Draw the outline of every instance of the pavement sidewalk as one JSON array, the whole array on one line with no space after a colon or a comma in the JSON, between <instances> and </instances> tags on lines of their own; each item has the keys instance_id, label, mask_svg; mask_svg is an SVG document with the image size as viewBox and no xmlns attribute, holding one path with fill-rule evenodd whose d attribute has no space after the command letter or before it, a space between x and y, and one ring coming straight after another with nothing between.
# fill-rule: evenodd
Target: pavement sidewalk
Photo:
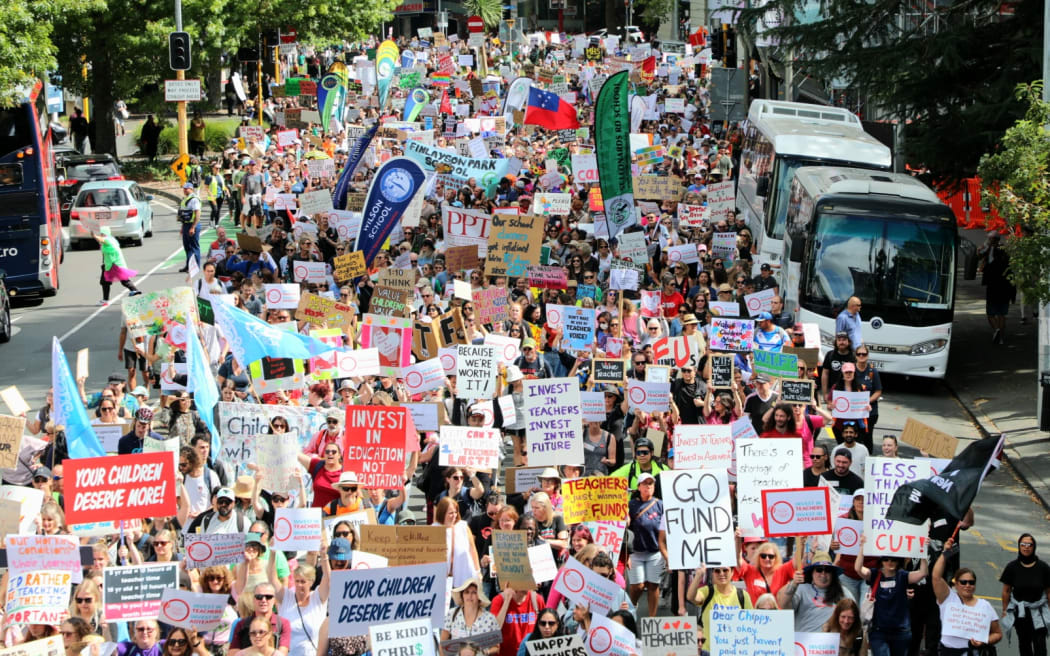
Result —
<instances>
[{"instance_id":1,"label":"pavement sidewalk","mask_svg":"<svg viewBox=\"0 0 1050 656\"><path fill-rule=\"evenodd\" d=\"M982 432L988 436L1006 432L1006 456L1017 473L1032 489L1044 507L1050 512L1050 433L1039 431L1037 413L1038 384L1037 339L1037 319L1033 317L1034 306L1025 306L1025 322L1021 324L1021 307L1016 304L1011 305L1006 325L1004 345L992 344L992 332L985 314L985 290L979 280L965 281L959 277L956 288L955 319L948 372L945 383L962 404ZM961 231L960 235L980 244L984 242L985 233L981 231Z\"/></svg>"}]
</instances>

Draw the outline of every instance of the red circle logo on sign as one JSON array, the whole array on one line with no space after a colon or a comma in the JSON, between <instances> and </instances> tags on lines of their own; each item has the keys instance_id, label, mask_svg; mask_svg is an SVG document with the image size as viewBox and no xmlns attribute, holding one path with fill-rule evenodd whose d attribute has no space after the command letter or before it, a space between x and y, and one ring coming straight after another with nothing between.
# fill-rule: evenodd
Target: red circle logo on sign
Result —
<instances>
[{"instance_id":1,"label":"red circle logo on sign","mask_svg":"<svg viewBox=\"0 0 1050 656\"><path fill-rule=\"evenodd\" d=\"M793 520L795 515L792 505L785 501L779 501L774 504L771 509L771 514L776 523L785 524Z\"/></svg>"},{"instance_id":2,"label":"red circle logo on sign","mask_svg":"<svg viewBox=\"0 0 1050 656\"><path fill-rule=\"evenodd\" d=\"M211 546L204 542L194 542L187 546L187 555L193 560L199 562L206 561L211 558L213 551Z\"/></svg>"},{"instance_id":3,"label":"red circle logo on sign","mask_svg":"<svg viewBox=\"0 0 1050 656\"><path fill-rule=\"evenodd\" d=\"M592 654L603 654L607 652L612 648L613 640L610 631L604 627L596 627L591 633L588 639L588 643Z\"/></svg>"},{"instance_id":4,"label":"red circle logo on sign","mask_svg":"<svg viewBox=\"0 0 1050 656\"><path fill-rule=\"evenodd\" d=\"M583 576L580 572L573 570L568 570L563 573L562 580L568 590L573 593L579 593L585 588L585 580Z\"/></svg>"},{"instance_id":5,"label":"red circle logo on sign","mask_svg":"<svg viewBox=\"0 0 1050 656\"><path fill-rule=\"evenodd\" d=\"M266 297L267 303L271 303L269 304L280 302L283 296L281 289L275 289L271 288L266 293Z\"/></svg>"},{"instance_id":6,"label":"red circle logo on sign","mask_svg":"<svg viewBox=\"0 0 1050 656\"><path fill-rule=\"evenodd\" d=\"M859 542L859 536L856 530L850 526L842 526L836 534L836 540L842 547L851 547L855 545Z\"/></svg>"},{"instance_id":7,"label":"red circle logo on sign","mask_svg":"<svg viewBox=\"0 0 1050 656\"><path fill-rule=\"evenodd\" d=\"M406 385L412 388L416 388L420 387L423 383L423 378L422 374L416 371L412 371L404 378Z\"/></svg>"},{"instance_id":8,"label":"red circle logo on sign","mask_svg":"<svg viewBox=\"0 0 1050 656\"><path fill-rule=\"evenodd\" d=\"M163 604L163 614L167 617L176 622L180 622L186 620L190 614L190 607L186 602L180 599L173 599Z\"/></svg>"},{"instance_id":9,"label":"red circle logo on sign","mask_svg":"<svg viewBox=\"0 0 1050 656\"><path fill-rule=\"evenodd\" d=\"M850 402L848 398L841 396L833 399L833 405L835 411L842 412L847 412L850 407Z\"/></svg>"},{"instance_id":10,"label":"red circle logo on sign","mask_svg":"<svg viewBox=\"0 0 1050 656\"><path fill-rule=\"evenodd\" d=\"M513 360L516 356L516 346L512 344L507 344L504 348L504 359Z\"/></svg>"},{"instance_id":11,"label":"red circle logo on sign","mask_svg":"<svg viewBox=\"0 0 1050 656\"><path fill-rule=\"evenodd\" d=\"M442 365L444 370L454 370L456 366L456 358L449 354L445 354L440 356Z\"/></svg>"},{"instance_id":12,"label":"red circle logo on sign","mask_svg":"<svg viewBox=\"0 0 1050 656\"><path fill-rule=\"evenodd\" d=\"M274 537L278 540L283 541L289 539L292 534L292 526L290 521L286 518L282 518L275 521L274 532Z\"/></svg>"},{"instance_id":13,"label":"red circle logo on sign","mask_svg":"<svg viewBox=\"0 0 1050 656\"><path fill-rule=\"evenodd\" d=\"M640 387L633 387L629 389L629 397L631 402L637 405L641 405L646 401L647 397L646 391Z\"/></svg>"}]
</instances>

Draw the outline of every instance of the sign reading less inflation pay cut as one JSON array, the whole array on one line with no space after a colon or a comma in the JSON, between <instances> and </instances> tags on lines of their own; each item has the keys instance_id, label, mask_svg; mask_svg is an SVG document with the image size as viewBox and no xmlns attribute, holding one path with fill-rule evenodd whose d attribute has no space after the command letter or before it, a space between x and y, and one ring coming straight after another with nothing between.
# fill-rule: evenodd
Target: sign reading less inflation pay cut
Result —
<instances>
[{"instance_id":1,"label":"sign reading less inflation pay cut","mask_svg":"<svg viewBox=\"0 0 1050 656\"><path fill-rule=\"evenodd\" d=\"M172 102L186 101L190 102L199 102L201 99L201 87L200 80L165 80L165 102Z\"/></svg>"}]
</instances>

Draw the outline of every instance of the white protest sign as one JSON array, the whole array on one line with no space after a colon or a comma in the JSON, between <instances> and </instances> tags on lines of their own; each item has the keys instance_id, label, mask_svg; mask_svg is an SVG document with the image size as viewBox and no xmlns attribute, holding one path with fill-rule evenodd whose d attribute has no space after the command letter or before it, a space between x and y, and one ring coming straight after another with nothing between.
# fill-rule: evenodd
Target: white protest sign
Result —
<instances>
[{"instance_id":1,"label":"white protest sign","mask_svg":"<svg viewBox=\"0 0 1050 656\"><path fill-rule=\"evenodd\" d=\"M558 569L557 565L554 560L553 552L549 546L545 544L538 544L528 548L528 557L532 572L534 582L538 585L548 581L553 581L556 576Z\"/></svg>"},{"instance_id":2,"label":"white protest sign","mask_svg":"<svg viewBox=\"0 0 1050 656\"><path fill-rule=\"evenodd\" d=\"M324 284L326 277L325 262L318 262L296 261L293 265L293 274L295 282L306 282Z\"/></svg>"},{"instance_id":3,"label":"white protest sign","mask_svg":"<svg viewBox=\"0 0 1050 656\"><path fill-rule=\"evenodd\" d=\"M216 534L200 533L198 534L186 534L184 543L186 554L185 561L187 568L200 568L232 564L244 561L245 533Z\"/></svg>"},{"instance_id":4,"label":"white protest sign","mask_svg":"<svg viewBox=\"0 0 1050 656\"><path fill-rule=\"evenodd\" d=\"M667 545L670 569L693 569L700 566L736 566L735 541L728 477L724 469L712 470L686 470L664 471L659 474L664 500L664 516L667 528Z\"/></svg>"},{"instance_id":5,"label":"white protest sign","mask_svg":"<svg viewBox=\"0 0 1050 656\"><path fill-rule=\"evenodd\" d=\"M670 382L659 382L639 381L632 379L628 383L628 394L629 408L632 410L637 408L647 413L660 412L665 412L669 410Z\"/></svg>"},{"instance_id":6,"label":"white protest sign","mask_svg":"<svg viewBox=\"0 0 1050 656\"><path fill-rule=\"evenodd\" d=\"M865 391L857 392L833 391L832 398L832 415L836 418L866 418L869 414L869 407L870 393Z\"/></svg>"},{"instance_id":7,"label":"white protest sign","mask_svg":"<svg viewBox=\"0 0 1050 656\"><path fill-rule=\"evenodd\" d=\"M283 551L318 551L321 546L322 513L320 508L276 508L273 533L274 541L274 548Z\"/></svg>"},{"instance_id":8,"label":"white protest sign","mask_svg":"<svg viewBox=\"0 0 1050 656\"><path fill-rule=\"evenodd\" d=\"M763 490L762 495L766 527L765 536L770 537L785 537L799 535L826 535L832 532L831 513L829 507L829 489L825 487L812 487L810 488Z\"/></svg>"},{"instance_id":9,"label":"white protest sign","mask_svg":"<svg viewBox=\"0 0 1050 656\"><path fill-rule=\"evenodd\" d=\"M620 596L621 588L612 581L597 574L588 567L584 566L572 556L561 568L561 575L554 585L554 589L573 602L590 608L594 615L604 615L618 608L617 600Z\"/></svg>"},{"instance_id":10,"label":"white protest sign","mask_svg":"<svg viewBox=\"0 0 1050 656\"><path fill-rule=\"evenodd\" d=\"M944 610L941 631L942 635L974 640L985 644L988 640L991 622L998 619L994 612L986 604L979 604L973 608L959 603L953 603L942 606Z\"/></svg>"},{"instance_id":11,"label":"white protest sign","mask_svg":"<svg viewBox=\"0 0 1050 656\"><path fill-rule=\"evenodd\" d=\"M581 417L584 422L596 422L601 423L605 421L607 417L605 407L604 392L590 392L584 391L580 393L581 395Z\"/></svg>"},{"instance_id":12,"label":"white protest sign","mask_svg":"<svg viewBox=\"0 0 1050 656\"><path fill-rule=\"evenodd\" d=\"M419 619L368 627L372 652L378 656L387 655L435 656L436 651L435 642L430 621L426 619Z\"/></svg>"},{"instance_id":13,"label":"white protest sign","mask_svg":"<svg viewBox=\"0 0 1050 656\"><path fill-rule=\"evenodd\" d=\"M212 631L222 623L222 617L227 606L228 595L222 594L207 594L181 590L173 588L165 588L162 593L159 620L170 625L200 631Z\"/></svg>"},{"instance_id":14,"label":"white protest sign","mask_svg":"<svg viewBox=\"0 0 1050 656\"><path fill-rule=\"evenodd\" d=\"M402 379L410 395L418 394L443 387L445 383L445 374L439 358L431 358L417 363L407 368L402 368Z\"/></svg>"},{"instance_id":15,"label":"white protest sign","mask_svg":"<svg viewBox=\"0 0 1050 656\"><path fill-rule=\"evenodd\" d=\"M456 375L458 364L458 350L457 346L439 348L439 359L442 365L443 371L445 375Z\"/></svg>"},{"instance_id":16,"label":"white protest sign","mask_svg":"<svg viewBox=\"0 0 1050 656\"><path fill-rule=\"evenodd\" d=\"M834 539L838 542L840 547L839 552L844 555L859 555L861 545L860 538L864 530L863 522L859 520L852 520L840 517L835 520L833 532Z\"/></svg>"},{"instance_id":17,"label":"white protest sign","mask_svg":"<svg viewBox=\"0 0 1050 656\"><path fill-rule=\"evenodd\" d=\"M358 550L354 550L352 554L351 569L372 569L385 568L389 566L389 559L385 557Z\"/></svg>"},{"instance_id":18,"label":"white protest sign","mask_svg":"<svg viewBox=\"0 0 1050 656\"><path fill-rule=\"evenodd\" d=\"M521 340L517 338L489 333L485 337L484 344L491 345L496 347L496 356L499 364L505 366L513 363L520 355L519 345Z\"/></svg>"},{"instance_id":19,"label":"white protest sign","mask_svg":"<svg viewBox=\"0 0 1050 656\"><path fill-rule=\"evenodd\" d=\"M44 494L42 490L12 485L1 485L0 490L0 499L14 501L20 505L19 532L23 534L30 534L36 532L35 523L43 504Z\"/></svg>"},{"instance_id":20,"label":"white protest sign","mask_svg":"<svg viewBox=\"0 0 1050 656\"><path fill-rule=\"evenodd\" d=\"M337 350L337 377L341 378L367 376L378 376L380 372L380 364L378 347L351 350Z\"/></svg>"},{"instance_id":21,"label":"white protest sign","mask_svg":"<svg viewBox=\"0 0 1050 656\"><path fill-rule=\"evenodd\" d=\"M301 449L299 444L298 433L287 432L285 433L272 433L255 442L255 463L259 466L259 470L262 474L262 479L259 483L263 489L274 491L286 491L299 488L296 479L299 472L299 466L295 456Z\"/></svg>"},{"instance_id":22,"label":"white protest sign","mask_svg":"<svg viewBox=\"0 0 1050 656\"><path fill-rule=\"evenodd\" d=\"M838 633L795 632L795 654L802 654L805 656L838 656L840 637Z\"/></svg>"},{"instance_id":23,"label":"white protest sign","mask_svg":"<svg viewBox=\"0 0 1050 656\"><path fill-rule=\"evenodd\" d=\"M264 298L267 309L295 309L298 307L300 298L300 285L296 284L264 284Z\"/></svg>"},{"instance_id":24,"label":"white protest sign","mask_svg":"<svg viewBox=\"0 0 1050 656\"><path fill-rule=\"evenodd\" d=\"M925 544L928 533L927 524L915 525L884 518L896 491L901 485L929 476L927 463L897 458L870 457L865 461L864 534L865 538L864 555L875 556L887 555L905 557L921 557L925 552Z\"/></svg>"},{"instance_id":25,"label":"white protest sign","mask_svg":"<svg viewBox=\"0 0 1050 656\"><path fill-rule=\"evenodd\" d=\"M484 258L487 253L489 232L491 225L491 215L484 211L451 207L447 204L443 204L442 211L442 223L446 247L477 245L479 257Z\"/></svg>"},{"instance_id":26,"label":"white protest sign","mask_svg":"<svg viewBox=\"0 0 1050 656\"><path fill-rule=\"evenodd\" d=\"M621 623L615 622L607 617L607 613L593 613L591 619L591 626L585 638L584 644L586 653L590 656L636 656L638 651L636 645L637 640L635 635Z\"/></svg>"},{"instance_id":27,"label":"white protest sign","mask_svg":"<svg viewBox=\"0 0 1050 656\"><path fill-rule=\"evenodd\" d=\"M707 424L693 425L681 424L674 427L674 469L728 469L732 466L733 454L733 441L731 425Z\"/></svg>"},{"instance_id":28,"label":"white protest sign","mask_svg":"<svg viewBox=\"0 0 1050 656\"><path fill-rule=\"evenodd\" d=\"M744 537L763 537L765 527L761 494L762 490L797 488L802 487L802 455L801 438L759 439L744 439L736 438L736 465L738 512L740 528Z\"/></svg>"},{"instance_id":29,"label":"white protest sign","mask_svg":"<svg viewBox=\"0 0 1050 656\"><path fill-rule=\"evenodd\" d=\"M745 304L750 316L753 317L762 312L770 312L772 308L772 302L776 295L776 288L772 288L749 294L744 296Z\"/></svg>"},{"instance_id":30,"label":"white protest sign","mask_svg":"<svg viewBox=\"0 0 1050 656\"><path fill-rule=\"evenodd\" d=\"M708 637L708 646L712 656L762 656L794 654L794 612L790 610L744 610L733 607L729 609L713 609L710 614L714 626L704 630Z\"/></svg>"},{"instance_id":31,"label":"white protest sign","mask_svg":"<svg viewBox=\"0 0 1050 656\"><path fill-rule=\"evenodd\" d=\"M496 347L489 345L476 345L460 344L457 348L457 370L456 393L458 398L472 400L491 399L495 393L498 370L496 364Z\"/></svg>"},{"instance_id":32,"label":"white protest sign","mask_svg":"<svg viewBox=\"0 0 1050 656\"><path fill-rule=\"evenodd\" d=\"M577 378L556 378L524 381L526 436L526 445L530 466L558 466L565 463L582 463L584 459L582 436L581 405L579 385Z\"/></svg>"},{"instance_id":33,"label":"white protest sign","mask_svg":"<svg viewBox=\"0 0 1050 656\"><path fill-rule=\"evenodd\" d=\"M708 199L708 209L712 221L725 220L731 218L733 212L735 208L735 203L734 182L730 180L710 183L707 185Z\"/></svg>"},{"instance_id":34,"label":"white protest sign","mask_svg":"<svg viewBox=\"0 0 1050 656\"><path fill-rule=\"evenodd\" d=\"M666 250L668 262L672 264L687 264L699 262L699 255L695 244L682 244L684 245L670 246Z\"/></svg>"},{"instance_id":35,"label":"white protest sign","mask_svg":"<svg viewBox=\"0 0 1050 656\"><path fill-rule=\"evenodd\" d=\"M492 428L468 427L444 425L440 429L439 466L446 467L464 467L493 470L499 467L501 437L500 430Z\"/></svg>"},{"instance_id":36,"label":"white protest sign","mask_svg":"<svg viewBox=\"0 0 1050 656\"><path fill-rule=\"evenodd\" d=\"M332 572L331 593L328 606L329 616L329 636L334 637L350 637L367 633L371 627L407 620L429 618L432 628L439 629L444 625L445 609L448 603L446 597L447 563L438 563L377 569L337 570Z\"/></svg>"},{"instance_id":37,"label":"white protest sign","mask_svg":"<svg viewBox=\"0 0 1050 656\"><path fill-rule=\"evenodd\" d=\"M332 196L330 191L321 189L323 190L305 192L299 195L300 211L302 216L312 216L318 213L326 213L334 209L332 202Z\"/></svg>"}]
</instances>

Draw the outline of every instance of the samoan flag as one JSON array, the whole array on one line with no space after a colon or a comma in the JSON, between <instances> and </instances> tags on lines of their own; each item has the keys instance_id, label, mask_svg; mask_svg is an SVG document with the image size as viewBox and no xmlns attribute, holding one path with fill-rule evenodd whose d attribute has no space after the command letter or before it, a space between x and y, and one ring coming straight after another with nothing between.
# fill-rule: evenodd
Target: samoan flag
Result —
<instances>
[{"instance_id":1,"label":"samoan flag","mask_svg":"<svg viewBox=\"0 0 1050 656\"><path fill-rule=\"evenodd\" d=\"M221 453L221 444L219 440L219 432L214 422L214 411L219 401L219 396L215 380L206 354L201 344L196 330L190 329L186 342L187 376L187 389L193 393L195 404L199 415L211 434L211 445L212 453ZM215 301L219 305L227 304L223 301Z\"/></svg>"},{"instance_id":2,"label":"samoan flag","mask_svg":"<svg viewBox=\"0 0 1050 656\"><path fill-rule=\"evenodd\" d=\"M278 358L307 359L330 352L332 347L316 338L281 329L266 322L241 309L224 302L216 302L213 306L216 325L227 339L235 359L244 367L265 357Z\"/></svg>"},{"instance_id":3,"label":"samoan flag","mask_svg":"<svg viewBox=\"0 0 1050 656\"><path fill-rule=\"evenodd\" d=\"M92 427L67 361L57 338L53 336L52 351L52 367L53 407L52 418L55 424L64 426L68 451L70 458L102 457L106 454Z\"/></svg>"},{"instance_id":4,"label":"samoan flag","mask_svg":"<svg viewBox=\"0 0 1050 656\"><path fill-rule=\"evenodd\" d=\"M578 129L580 125L575 107L562 99L556 94L530 86L527 104L525 108L524 124L537 125L550 130Z\"/></svg>"},{"instance_id":5,"label":"samoan flag","mask_svg":"<svg viewBox=\"0 0 1050 656\"><path fill-rule=\"evenodd\" d=\"M336 184L333 194L333 208L337 210L345 210L348 193L353 175L369 145L377 132L380 123L376 120L376 123L360 137L352 141L345 166Z\"/></svg>"}]
</instances>

